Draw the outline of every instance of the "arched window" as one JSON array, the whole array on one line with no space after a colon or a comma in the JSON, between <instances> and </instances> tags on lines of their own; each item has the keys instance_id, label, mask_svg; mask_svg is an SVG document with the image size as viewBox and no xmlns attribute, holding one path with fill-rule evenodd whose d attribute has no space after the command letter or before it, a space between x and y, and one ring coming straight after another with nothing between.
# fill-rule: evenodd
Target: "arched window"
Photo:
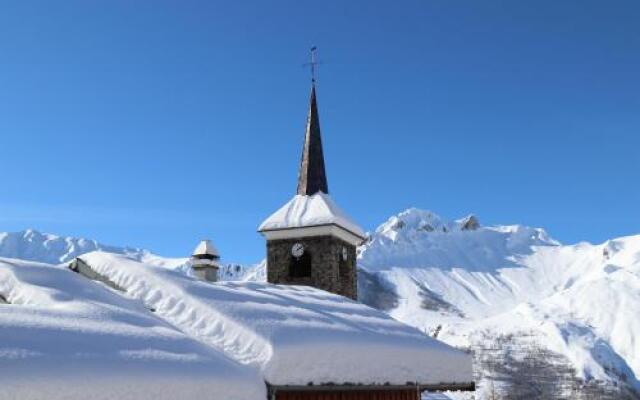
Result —
<instances>
[{"instance_id":1,"label":"arched window","mask_svg":"<svg viewBox=\"0 0 640 400\"><path fill-rule=\"evenodd\" d=\"M346 278L350 275L351 265L350 260L345 260L341 258L340 257L339 264L339 274L342 279Z\"/></svg>"},{"instance_id":2,"label":"arched window","mask_svg":"<svg viewBox=\"0 0 640 400\"><path fill-rule=\"evenodd\" d=\"M299 257L291 257L291 260L289 270L289 274L291 278L302 278L311 277L311 256L307 250Z\"/></svg>"},{"instance_id":3,"label":"arched window","mask_svg":"<svg viewBox=\"0 0 640 400\"><path fill-rule=\"evenodd\" d=\"M342 246L340 253L338 256L339 273L340 279L344 279L348 278L351 272L352 268L352 259L353 257L348 247Z\"/></svg>"}]
</instances>

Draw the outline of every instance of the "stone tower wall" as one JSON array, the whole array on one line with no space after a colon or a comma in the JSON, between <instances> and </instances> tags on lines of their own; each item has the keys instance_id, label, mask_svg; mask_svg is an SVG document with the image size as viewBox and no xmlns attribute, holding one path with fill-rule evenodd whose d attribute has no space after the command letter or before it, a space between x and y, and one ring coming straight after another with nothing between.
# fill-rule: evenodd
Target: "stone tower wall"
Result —
<instances>
[{"instance_id":1,"label":"stone tower wall","mask_svg":"<svg viewBox=\"0 0 640 400\"><path fill-rule=\"evenodd\" d=\"M357 300L356 250L355 246L332 236L320 236L303 238L275 240L267 241L267 279L269 283L284 284L295 284L313 286L327 291L345 296ZM306 251L311 255L311 276L303 278L291 278L289 269L293 258L290 250L295 243L302 243ZM342 247L347 249L348 255L346 263L342 258Z\"/></svg>"}]
</instances>

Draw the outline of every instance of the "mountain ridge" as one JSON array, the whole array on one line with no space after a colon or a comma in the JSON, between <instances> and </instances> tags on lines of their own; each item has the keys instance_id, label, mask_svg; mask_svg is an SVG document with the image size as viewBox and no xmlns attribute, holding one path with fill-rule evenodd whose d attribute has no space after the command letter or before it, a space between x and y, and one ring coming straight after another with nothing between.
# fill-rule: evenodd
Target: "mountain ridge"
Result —
<instances>
[{"instance_id":1,"label":"mountain ridge","mask_svg":"<svg viewBox=\"0 0 640 400\"><path fill-rule=\"evenodd\" d=\"M637 344L640 337L640 325L634 317L640 309L640 236L629 236L610 240L600 244L581 243L565 246L550 237L544 230L517 225L484 227L463 230L453 222L447 222L427 211L410 209L392 217L378 228L359 250L359 267L385 291L388 304L390 295L395 297L388 312L396 319L417 327L451 344L474 349L481 349L486 341L495 342L504 335L532 342L556 355L584 382L604 382L639 390L640 354ZM486 374L478 379L481 392L497 377ZM449 229L424 229L425 224L443 226Z\"/></svg>"},{"instance_id":2,"label":"mountain ridge","mask_svg":"<svg viewBox=\"0 0 640 400\"><path fill-rule=\"evenodd\" d=\"M129 247L121 247L102 244L95 240L68 236L61 236L49 233L45 233L30 228L21 231L11 232L0 232L0 256L10 258L16 258L28 261L34 261L55 264L67 262L82 254L97 250L101 250L141 258L151 253L144 249Z\"/></svg>"}]
</instances>

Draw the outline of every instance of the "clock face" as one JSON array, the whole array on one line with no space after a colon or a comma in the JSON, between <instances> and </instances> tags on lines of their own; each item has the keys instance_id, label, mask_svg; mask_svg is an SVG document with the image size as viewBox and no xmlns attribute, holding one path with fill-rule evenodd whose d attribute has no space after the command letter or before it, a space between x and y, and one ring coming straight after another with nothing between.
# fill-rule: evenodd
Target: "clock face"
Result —
<instances>
[{"instance_id":1,"label":"clock face","mask_svg":"<svg viewBox=\"0 0 640 400\"><path fill-rule=\"evenodd\" d=\"M296 243L292 246L291 253L292 255L297 258L301 257L304 253L304 246L300 243Z\"/></svg>"},{"instance_id":2,"label":"clock face","mask_svg":"<svg viewBox=\"0 0 640 400\"><path fill-rule=\"evenodd\" d=\"M342 250L342 258L345 262L347 260L348 256L348 251L346 247L343 247Z\"/></svg>"}]
</instances>

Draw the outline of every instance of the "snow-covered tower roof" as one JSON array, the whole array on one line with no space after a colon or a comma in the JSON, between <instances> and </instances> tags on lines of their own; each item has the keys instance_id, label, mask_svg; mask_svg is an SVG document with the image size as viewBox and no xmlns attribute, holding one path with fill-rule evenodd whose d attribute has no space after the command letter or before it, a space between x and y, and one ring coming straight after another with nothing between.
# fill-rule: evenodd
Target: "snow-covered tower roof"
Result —
<instances>
[{"instance_id":1,"label":"snow-covered tower roof","mask_svg":"<svg viewBox=\"0 0 640 400\"><path fill-rule=\"evenodd\" d=\"M359 245L366 236L364 231L334 202L330 196L321 192L310 196L304 195L297 195L269 217L261 224L258 230L270 238L276 239L287 238L290 234L299 237L312 236L328 233L343 238L345 241Z\"/></svg>"},{"instance_id":2,"label":"snow-covered tower roof","mask_svg":"<svg viewBox=\"0 0 640 400\"><path fill-rule=\"evenodd\" d=\"M221 258L217 249L213 244L211 240L205 239L200 242L196 247L193 252L192 256L195 258L205 258L216 259Z\"/></svg>"}]
</instances>

